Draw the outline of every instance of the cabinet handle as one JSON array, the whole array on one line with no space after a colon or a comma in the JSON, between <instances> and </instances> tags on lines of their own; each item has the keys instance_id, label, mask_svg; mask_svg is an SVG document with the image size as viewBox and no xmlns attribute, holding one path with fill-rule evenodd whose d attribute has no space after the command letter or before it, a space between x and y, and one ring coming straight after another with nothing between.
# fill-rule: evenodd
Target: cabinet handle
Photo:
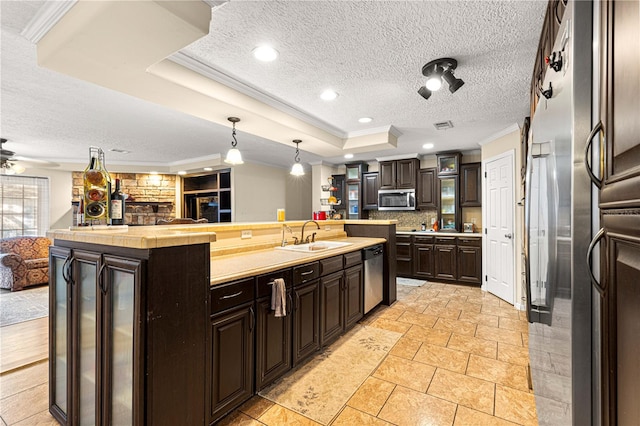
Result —
<instances>
[{"instance_id":1,"label":"cabinet handle","mask_svg":"<svg viewBox=\"0 0 640 426\"><path fill-rule=\"evenodd\" d=\"M107 289L104 283L105 283L104 276L103 272L106 267L106 263L103 263L99 270L98 275L98 281L99 287L103 294L107 294Z\"/></svg>"},{"instance_id":2,"label":"cabinet handle","mask_svg":"<svg viewBox=\"0 0 640 426\"><path fill-rule=\"evenodd\" d=\"M313 273L314 271L315 270L311 270L309 271L303 272L302 271L301 276L305 276Z\"/></svg>"},{"instance_id":3,"label":"cabinet handle","mask_svg":"<svg viewBox=\"0 0 640 426\"><path fill-rule=\"evenodd\" d=\"M290 292L288 292L287 295L289 302L289 310L287 314L290 315L293 311L293 300Z\"/></svg>"},{"instance_id":4,"label":"cabinet handle","mask_svg":"<svg viewBox=\"0 0 640 426\"><path fill-rule=\"evenodd\" d=\"M68 285L73 285L71 269L71 264L73 259L72 255L69 255L65 260L62 267L62 274L63 278Z\"/></svg>"},{"instance_id":5,"label":"cabinet handle","mask_svg":"<svg viewBox=\"0 0 640 426\"><path fill-rule=\"evenodd\" d=\"M596 234L593 238L589 245L587 252L588 272L593 286L597 290L601 297L603 297L606 290L604 286L599 283L593 274L592 269L592 253L596 245L604 237L605 231L602 227Z\"/></svg>"},{"instance_id":6,"label":"cabinet handle","mask_svg":"<svg viewBox=\"0 0 640 426\"><path fill-rule=\"evenodd\" d=\"M221 300L230 299L238 296L242 294L243 292L244 291L240 291L238 292L230 295L226 295L219 298Z\"/></svg>"},{"instance_id":7,"label":"cabinet handle","mask_svg":"<svg viewBox=\"0 0 640 426\"><path fill-rule=\"evenodd\" d=\"M251 321L250 319L250 326L249 331L252 332L254 327L256 318L255 317L255 313L252 305L250 308Z\"/></svg>"},{"instance_id":8,"label":"cabinet handle","mask_svg":"<svg viewBox=\"0 0 640 426\"><path fill-rule=\"evenodd\" d=\"M587 139L585 148L584 153L584 161L587 173L590 179L597 188L600 189L602 188L602 181L600 178L596 177L591 168L591 165L589 161L589 154L591 151L592 142L594 137L599 133L604 134L604 131L602 121L599 121L590 133ZM601 164L603 164L602 159L603 149L605 140L602 136L600 145L601 155Z\"/></svg>"}]
</instances>

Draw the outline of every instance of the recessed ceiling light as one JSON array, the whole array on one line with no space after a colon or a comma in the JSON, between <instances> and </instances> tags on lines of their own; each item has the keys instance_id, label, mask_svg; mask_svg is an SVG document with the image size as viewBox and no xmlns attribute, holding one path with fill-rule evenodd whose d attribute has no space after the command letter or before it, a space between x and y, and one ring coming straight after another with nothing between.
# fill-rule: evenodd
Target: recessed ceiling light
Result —
<instances>
[{"instance_id":1,"label":"recessed ceiling light","mask_svg":"<svg viewBox=\"0 0 640 426\"><path fill-rule=\"evenodd\" d=\"M178 171L177 174L180 175L185 175L188 173L185 171Z\"/></svg>"},{"instance_id":2,"label":"recessed ceiling light","mask_svg":"<svg viewBox=\"0 0 640 426\"><path fill-rule=\"evenodd\" d=\"M346 154L344 156L345 159L350 159L354 157L354 155L350 153Z\"/></svg>"},{"instance_id":3,"label":"recessed ceiling light","mask_svg":"<svg viewBox=\"0 0 640 426\"><path fill-rule=\"evenodd\" d=\"M358 120L361 123L368 123L372 122L373 119L370 117L363 117Z\"/></svg>"},{"instance_id":4,"label":"recessed ceiling light","mask_svg":"<svg viewBox=\"0 0 640 426\"><path fill-rule=\"evenodd\" d=\"M278 51L271 47L266 45L262 45L253 49L253 54L255 58L261 61L266 62L270 62L275 60L279 55Z\"/></svg>"},{"instance_id":5,"label":"recessed ceiling light","mask_svg":"<svg viewBox=\"0 0 640 426\"><path fill-rule=\"evenodd\" d=\"M427 143L422 146L424 150L425 149L430 149L434 148L434 144L432 143Z\"/></svg>"},{"instance_id":6,"label":"recessed ceiling light","mask_svg":"<svg viewBox=\"0 0 640 426\"><path fill-rule=\"evenodd\" d=\"M213 171L213 168L209 167L206 167L202 169L205 171Z\"/></svg>"},{"instance_id":7,"label":"recessed ceiling light","mask_svg":"<svg viewBox=\"0 0 640 426\"><path fill-rule=\"evenodd\" d=\"M321 98L322 99L326 101L334 100L339 96L338 93L330 89L326 89L328 90L323 91L320 96Z\"/></svg>"},{"instance_id":8,"label":"recessed ceiling light","mask_svg":"<svg viewBox=\"0 0 640 426\"><path fill-rule=\"evenodd\" d=\"M157 175L160 174L156 171L150 171L149 174L153 175Z\"/></svg>"}]
</instances>

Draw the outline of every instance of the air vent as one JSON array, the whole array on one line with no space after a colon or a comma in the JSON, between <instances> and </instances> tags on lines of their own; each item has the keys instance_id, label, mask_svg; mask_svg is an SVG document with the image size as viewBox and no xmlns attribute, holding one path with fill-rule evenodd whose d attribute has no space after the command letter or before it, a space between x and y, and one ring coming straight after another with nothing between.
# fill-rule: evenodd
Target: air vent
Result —
<instances>
[{"instance_id":1,"label":"air vent","mask_svg":"<svg viewBox=\"0 0 640 426\"><path fill-rule=\"evenodd\" d=\"M108 150L111 152L112 152L124 154L128 154L131 152L123 149L113 148Z\"/></svg>"},{"instance_id":2,"label":"air vent","mask_svg":"<svg viewBox=\"0 0 640 426\"><path fill-rule=\"evenodd\" d=\"M438 130L444 130L448 129L453 128L453 125L451 121L443 121L445 122L440 122L434 123L434 127Z\"/></svg>"}]
</instances>

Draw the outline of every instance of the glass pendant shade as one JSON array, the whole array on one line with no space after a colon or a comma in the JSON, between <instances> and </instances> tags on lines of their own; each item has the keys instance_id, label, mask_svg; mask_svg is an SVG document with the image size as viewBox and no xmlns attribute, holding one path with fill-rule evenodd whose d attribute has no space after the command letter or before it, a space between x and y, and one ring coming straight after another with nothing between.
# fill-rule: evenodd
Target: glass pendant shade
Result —
<instances>
[{"instance_id":1,"label":"glass pendant shade","mask_svg":"<svg viewBox=\"0 0 640 426\"><path fill-rule=\"evenodd\" d=\"M224 162L228 164L235 165L243 164L242 156L240 151L236 148L231 148L227 153Z\"/></svg>"},{"instance_id":2,"label":"glass pendant shade","mask_svg":"<svg viewBox=\"0 0 640 426\"><path fill-rule=\"evenodd\" d=\"M298 163L294 163L291 170L290 174L296 176L303 176L305 173L302 164Z\"/></svg>"}]
</instances>

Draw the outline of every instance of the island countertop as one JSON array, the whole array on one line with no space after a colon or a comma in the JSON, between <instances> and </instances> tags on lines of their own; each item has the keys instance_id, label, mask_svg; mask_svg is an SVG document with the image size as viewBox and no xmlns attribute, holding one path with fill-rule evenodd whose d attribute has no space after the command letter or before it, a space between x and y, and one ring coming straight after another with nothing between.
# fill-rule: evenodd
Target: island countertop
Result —
<instances>
[{"instance_id":1,"label":"island countertop","mask_svg":"<svg viewBox=\"0 0 640 426\"><path fill-rule=\"evenodd\" d=\"M384 238L347 237L329 240L332 241L347 242L351 245L314 252L299 252L273 248L242 253L211 257L211 286L215 285L279 270L358 250L372 245L387 242Z\"/></svg>"}]
</instances>

